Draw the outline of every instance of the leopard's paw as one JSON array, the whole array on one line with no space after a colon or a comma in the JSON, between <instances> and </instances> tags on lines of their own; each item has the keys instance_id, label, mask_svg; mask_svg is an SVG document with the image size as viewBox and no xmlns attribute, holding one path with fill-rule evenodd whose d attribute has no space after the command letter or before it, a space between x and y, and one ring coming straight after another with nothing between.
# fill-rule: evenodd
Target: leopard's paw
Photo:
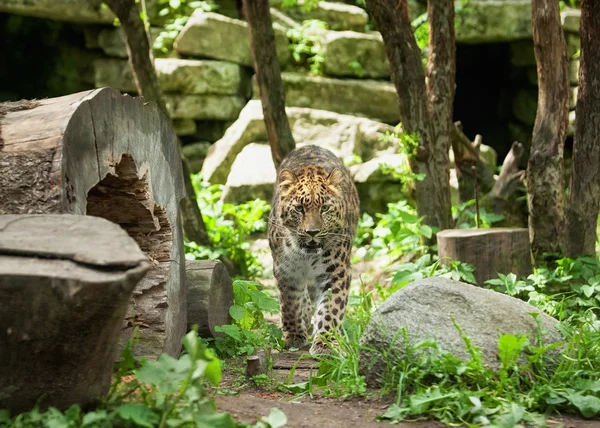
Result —
<instances>
[{"instance_id":1,"label":"leopard's paw","mask_svg":"<svg viewBox=\"0 0 600 428\"><path fill-rule=\"evenodd\" d=\"M303 335L291 334L286 334L288 333L284 334L285 347L289 349L290 348L294 348L301 349L307 345L307 337Z\"/></svg>"}]
</instances>

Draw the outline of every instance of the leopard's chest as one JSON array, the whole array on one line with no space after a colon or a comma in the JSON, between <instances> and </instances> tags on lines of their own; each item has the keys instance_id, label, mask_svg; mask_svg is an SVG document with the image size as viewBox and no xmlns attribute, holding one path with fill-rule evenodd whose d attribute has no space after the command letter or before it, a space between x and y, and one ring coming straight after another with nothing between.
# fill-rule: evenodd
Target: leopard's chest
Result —
<instances>
[{"instance_id":1,"label":"leopard's chest","mask_svg":"<svg viewBox=\"0 0 600 428\"><path fill-rule=\"evenodd\" d=\"M290 278L293 278L299 282L304 283L310 283L319 282L322 277L326 274L327 266L326 260L322 253L320 254L308 255L304 254L292 247L284 247L276 258L276 262L280 271Z\"/></svg>"}]
</instances>

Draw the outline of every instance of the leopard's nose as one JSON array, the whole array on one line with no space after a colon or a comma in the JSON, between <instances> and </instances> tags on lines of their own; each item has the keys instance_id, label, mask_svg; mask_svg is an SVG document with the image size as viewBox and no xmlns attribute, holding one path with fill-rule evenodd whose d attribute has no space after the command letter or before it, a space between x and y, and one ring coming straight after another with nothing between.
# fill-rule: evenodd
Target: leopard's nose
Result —
<instances>
[{"instance_id":1,"label":"leopard's nose","mask_svg":"<svg viewBox=\"0 0 600 428\"><path fill-rule=\"evenodd\" d=\"M309 229L311 230L306 230L306 233L312 237L314 237L320 233L320 229Z\"/></svg>"}]
</instances>

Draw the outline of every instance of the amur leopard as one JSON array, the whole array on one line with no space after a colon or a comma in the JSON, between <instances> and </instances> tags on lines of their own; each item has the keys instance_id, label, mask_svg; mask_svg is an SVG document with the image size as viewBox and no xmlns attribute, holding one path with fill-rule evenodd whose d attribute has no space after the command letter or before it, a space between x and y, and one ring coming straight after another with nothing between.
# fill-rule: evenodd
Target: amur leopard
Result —
<instances>
[{"instance_id":1,"label":"amur leopard","mask_svg":"<svg viewBox=\"0 0 600 428\"><path fill-rule=\"evenodd\" d=\"M269 223L269 242L274 262L274 273L280 293L284 337L287 347L303 348L310 336L315 335L309 352L313 355L331 352L325 338L343 321L351 280L350 255L359 216L359 198L351 176L341 161L329 150L313 145L308 145L294 150L282 161L274 191L273 207Z\"/></svg>"}]
</instances>

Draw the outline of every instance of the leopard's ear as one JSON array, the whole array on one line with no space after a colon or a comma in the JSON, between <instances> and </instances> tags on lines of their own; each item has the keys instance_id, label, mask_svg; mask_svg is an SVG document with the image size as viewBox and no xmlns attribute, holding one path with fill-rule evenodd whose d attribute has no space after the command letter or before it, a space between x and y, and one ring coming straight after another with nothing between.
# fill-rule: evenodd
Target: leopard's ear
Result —
<instances>
[{"instance_id":1,"label":"leopard's ear","mask_svg":"<svg viewBox=\"0 0 600 428\"><path fill-rule=\"evenodd\" d=\"M337 186L342 182L344 178L344 174L343 173L340 169L336 168L334 168L330 173L327 179L328 184L332 186Z\"/></svg>"},{"instance_id":2,"label":"leopard's ear","mask_svg":"<svg viewBox=\"0 0 600 428\"><path fill-rule=\"evenodd\" d=\"M287 169L282 169L279 173L279 182L280 186L284 186L294 184L297 180L297 176L291 170Z\"/></svg>"}]
</instances>

